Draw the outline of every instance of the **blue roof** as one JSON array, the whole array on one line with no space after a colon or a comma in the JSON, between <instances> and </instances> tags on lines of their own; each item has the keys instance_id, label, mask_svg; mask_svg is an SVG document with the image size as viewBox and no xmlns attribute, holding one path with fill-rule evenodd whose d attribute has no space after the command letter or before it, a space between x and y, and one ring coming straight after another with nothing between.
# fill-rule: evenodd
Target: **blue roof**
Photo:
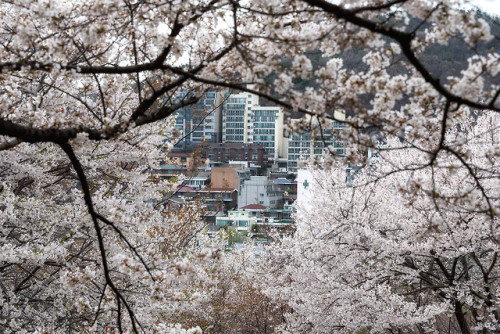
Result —
<instances>
[{"instance_id":1,"label":"blue roof","mask_svg":"<svg viewBox=\"0 0 500 334\"><path fill-rule=\"evenodd\" d=\"M280 184L291 184L293 183L289 180L285 178L277 178L277 182Z\"/></svg>"}]
</instances>

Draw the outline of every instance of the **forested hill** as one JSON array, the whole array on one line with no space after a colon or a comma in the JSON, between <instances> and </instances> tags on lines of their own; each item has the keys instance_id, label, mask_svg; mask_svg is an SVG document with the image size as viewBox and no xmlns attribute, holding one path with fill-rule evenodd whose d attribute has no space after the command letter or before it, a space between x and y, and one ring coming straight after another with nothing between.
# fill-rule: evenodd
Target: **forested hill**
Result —
<instances>
[{"instance_id":1,"label":"forested hill","mask_svg":"<svg viewBox=\"0 0 500 334\"><path fill-rule=\"evenodd\" d=\"M476 54L486 54L485 49L496 49L500 51L500 23L495 22L495 18L490 16L483 12L478 11L477 16L486 20L490 25L491 33L495 36L499 36L486 44L485 43L479 44L477 50L472 50L466 46L462 39L456 38L451 38L446 45L434 45L426 49L419 57L421 61L430 71L433 76L445 80L450 75L455 76L460 75L460 71L464 70L467 66L467 59ZM344 62L344 66L349 69L357 69L362 63L362 57L365 55L356 50L349 50L340 55ZM419 20L413 19L408 30L421 24L420 32L431 27L430 23L423 23ZM401 66L394 66L393 71L403 71Z\"/></svg>"},{"instance_id":2,"label":"forested hill","mask_svg":"<svg viewBox=\"0 0 500 334\"><path fill-rule=\"evenodd\" d=\"M486 54L485 50L500 50L500 19L491 16L481 11L477 11L476 15L486 20L490 25L491 33L496 37L488 43L479 44L475 50L471 49L460 38L451 38L446 45L433 45L425 49L426 50L417 56L434 77L438 78L443 82L447 82L448 76L460 76L460 72L467 67L467 60L475 54ZM366 52L360 49L350 48L336 56L343 59L343 68L349 71L359 72L366 69L367 67L362 60ZM307 55L311 60L315 70L328 62L329 58L323 57L321 51L317 50L308 52ZM316 87L315 79L305 80L298 78L294 80L295 84L295 88L302 91L307 87ZM402 62L400 61L392 65L387 71L391 74L404 74L407 70L404 65L404 57ZM410 23L409 30L421 24L419 32L431 27L431 23L421 21L413 18ZM485 76L485 84L500 83L500 74L494 78ZM292 61L286 57L283 61L283 67L289 67ZM274 75L267 77L270 84L274 81Z\"/></svg>"}]
</instances>

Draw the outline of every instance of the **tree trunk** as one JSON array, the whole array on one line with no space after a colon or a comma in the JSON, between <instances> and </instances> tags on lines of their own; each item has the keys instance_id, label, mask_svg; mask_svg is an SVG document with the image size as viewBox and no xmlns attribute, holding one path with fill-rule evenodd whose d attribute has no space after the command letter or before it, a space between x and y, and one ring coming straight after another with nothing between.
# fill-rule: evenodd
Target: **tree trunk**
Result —
<instances>
[{"instance_id":1,"label":"tree trunk","mask_svg":"<svg viewBox=\"0 0 500 334\"><path fill-rule=\"evenodd\" d=\"M454 305L455 309L454 313L459 325L461 333L464 334L470 334L470 331L469 326L465 318L465 316L463 312L462 303L455 301Z\"/></svg>"}]
</instances>

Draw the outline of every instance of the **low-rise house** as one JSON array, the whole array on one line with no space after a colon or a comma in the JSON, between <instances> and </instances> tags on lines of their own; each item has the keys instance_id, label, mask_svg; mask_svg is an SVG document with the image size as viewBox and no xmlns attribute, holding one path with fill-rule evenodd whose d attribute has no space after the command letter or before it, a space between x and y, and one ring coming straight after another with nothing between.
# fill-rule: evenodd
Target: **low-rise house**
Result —
<instances>
[{"instance_id":1,"label":"low-rise house","mask_svg":"<svg viewBox=\"0 0 500 334\"><path fill-rule=\"evenodd\" d=\"M203 199L209 211L227 211L236 208L237 204L238 197L238 193L236 189L232 188L205 188L196 192L202 200Z\"/></svg>"},{"instance_id":2,"label":"low-rise house","mask_svg":"<svg viewBox=\"0 0 500 334\"><path fill-rule=\"evenodd\" d=\"M218 144L213 144L207 149L203 151L203 156L213 161L225 162L234 161L245 161L257 164L261 166L269 164L268 154L264 148L260 144L237 143L220 143Z\"/></svg>"},{"instance_id":3,"label":"low-rise house","mask_svg":"<svg viewBox=\"0 0 500 334\"><path fill-rule=\"evenodd\" d=\"M241 207L240 206L240 210L243 210L250 213L248 214L252 217L259 217L263 215L263 214L267 209L267 207L263 205L257 204L252 204Z\"/></svg>"},{"instance_id":4,"label":"low-rise house","mask_svg":"<svg viewBox=\"0 0 500 334\"><path fill-rule=\"evenodd\" d=\"M217 217L216 220L216 226L220 228L229 228L242 234L246 234L250 237L262 237L267 235L273 228L283 232L288 231L293 222L291 218L292 208L287 206L285 209L269 209L261 205L255 204L251 205L248 205L237 210L228 211L227 216Z\"/></svg>"},{"instance_id":5,"label":"low-rise house","mask_svg":"<svg viewBox=\"0 0 500 334\"><path fill-rule=\"evenodd\" d=\"M186 167L182 165L178 165L169 163L165 164L162 164L159 169L154 169L149 172L154 176L159 177L163 179L168 179L175 178L182 174L185 174L187 171Z\"/></svg>"},{"instance_id":6,"label":"low-rise house","mask_svg":"<svg viewBox=\"0 0 500 334\"><path fill-rule=\"evenodd\" d=\"M283 192L280 191L276 182L270 180L265 176L251 176L250 179L244 180L239 189L238 198L238 206L243 207L252 204L259 204L269 208L277 208L279 205L282 198Z\"/></svg>"},{"instance_id":7,"label":"low-rise house","mask_svg":"<svg viewBox=\"0 0 500 334\"><path fill-rule=\"evenodd\" d=\"M182 183L185 185L193 188L198 190L204 188L210 184L211 175L210 172L206 172L202 171L197 173L197 175L186 177L185 181Z\"/></svg>"},{"instance_id":8,"label":"low-rise house","mask_svg":"<svg viewBox=\"0 0 500 334\"><path fill-rule=\"evenodd\" d=\"M232 167L213 167L211 170L211 187L218 188L228 188L239 189L239 179L237 169Z\"/></svg>"},{"instance_id":9,"label":"low-rise house","mask_svg":"<svg viewBox=\"0 0 500 334\"><path fill-rule=\"evenodd\" d=\"M249 212L244 210L235 210L231 211L228 211L228 215L223 217L216 217L216 224L219 228L222 227L230 226L239 232L248 232L255 223L257 218L255 217L251 217Z\"/></svg>"}]
</instances>

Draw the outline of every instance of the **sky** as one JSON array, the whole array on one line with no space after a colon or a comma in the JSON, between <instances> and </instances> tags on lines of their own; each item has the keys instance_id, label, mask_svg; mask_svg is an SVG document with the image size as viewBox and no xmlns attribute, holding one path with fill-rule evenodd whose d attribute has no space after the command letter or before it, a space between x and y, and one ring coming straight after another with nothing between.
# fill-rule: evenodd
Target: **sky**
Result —
<instances>
[{"instance_id":1,"label":"sky","mask_svg":"<svg viewBox=\"0 0 500 334\"><path fill-rule=\"evenodd\" d=\"M475 5L485 12L489 13L490 14L494 14L500 17L500 0L471 0L471 4Z\"/></svg>"}]
</instances>

